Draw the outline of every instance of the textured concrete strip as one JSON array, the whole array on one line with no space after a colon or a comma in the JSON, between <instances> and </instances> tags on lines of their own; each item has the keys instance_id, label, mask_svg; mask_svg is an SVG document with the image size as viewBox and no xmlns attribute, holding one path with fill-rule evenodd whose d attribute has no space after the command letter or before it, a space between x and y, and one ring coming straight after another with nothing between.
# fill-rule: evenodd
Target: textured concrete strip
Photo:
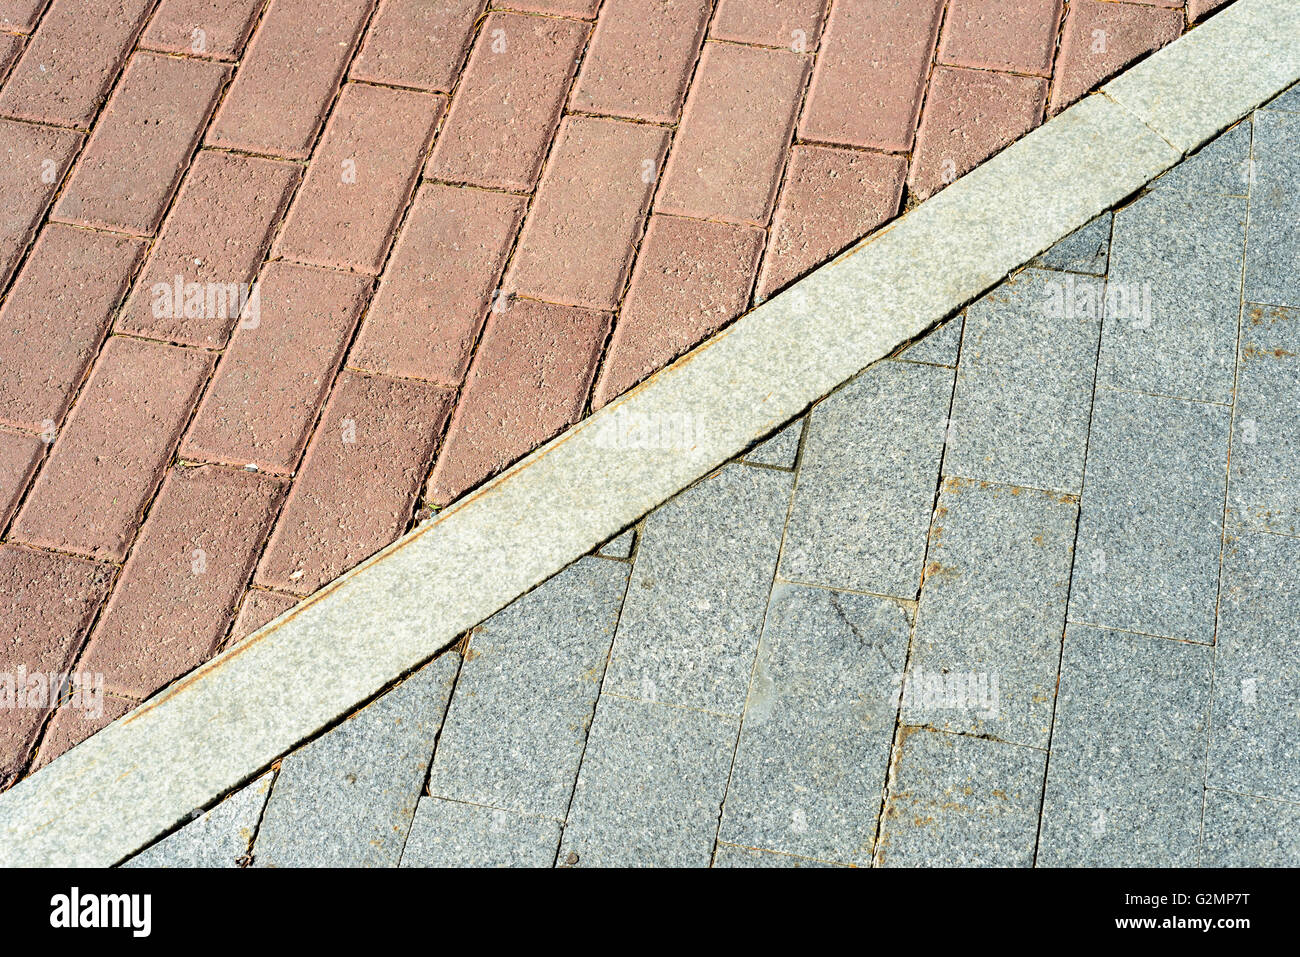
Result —
<instances>
[{"instance_id":1,"label":"textured concrete strip","mask_svg":"<svg viewBox=\"0 0 1300 957\"><path fill-rule=\"evenodd\" d=\"M1229 126L1300 77L1300 5L1293 0L1241 0L1109 83L1102 92L1131 111L1185 153Z\"/></svg>"},{"instance_id":2,"label":"textured concrete strip","mask_svg":"<svg viewBox=\"0 0 1300 957\"><path fill-rule=\"evenodd\" d=\"M1046 752L1000 742L927 730L905 729L891 775L890 793L881 828L878 861L888 866L1027 867L1033 864Z\"/></svg>"},{"instance_id":3,"label":"textured concrete strip","mask_svg":"<svg viewBox=\"0 0 1300 957\"><path fill-rule=\"evenodd\" d=\"M774 588L751 686L718 839L723 841L861 866L870 863L896 716L899 678L903 671L911 622L906 608L891 600L804 586L778 585Z\"/></svg>"},{"instance_id":4,"label":"textured concrete strip","mask_svg":"<svg viewBox=\"0 0 1300 957\"><path fill-rule=\"evenodd\" d=\"M132 853L281 754L532 587L795 416L848 378L991 287L1006 274L1123 198L1177 160L1177 153L1114 104L1095 96L1026 137L855 251L755 310L720 335L344 577L260 634L244 640L131 717L82 744L54 766L0 795L0 861L32 864L109 863ZM618 442L630 424L696 415L708 441L652 448ZM204 762L174 762L164 757L180 742L204 749ZM358 623L382 616L383 640Z\"/></svg>"},{"instance_id":5,"label":"textured concrete strip","mask_svg":"<svg viewBox=\"0 0 1300 957\"><path fill-rule=\"evenodd\" d=\"M1208 789L1206 795L1200 863L1202 867L1300 867L1300 805Z\"/></svg>"},{"instance_id":6,"label":"textured concrete strip","mask_svg":"<svg viewBox=\"0 0 1300 957\"><path fill-rule=\"evenodd\" d=\"M1194 644L1071 625L1067 631L1037 861L1042 866L1183 866L1196 864L1202 802L1211 676L1211 649Z\"/></svg>"},{"instance_id":7,"label":"textured concrete strip","mask_svg":"<svg viewBox=\"0 0 1300 957\"><path fill-rule=\"evenodd\" d=\"M514 867L550 868L554 863L560 838L560 824L556 821L528 817L500 809L425 797L420 800L400 864L402 868L421 867L449 868Z\"/></svg>"},{"instance_id":8,"label":"textured concrete strip","mask_svg":"<svg viewBox=\"0 0 1300 957\"><path fill-rule=\"evenodd\" d=\"M429 791L432 795L562 820L569 805L627 581L628 565L588 558L569 567L474 629L430 773Z\"/></svg>"},{"instance_id":9,"label":"textured concrete strip","mask_svg":"<svg viewBox=\"0 0 1300 957\"><path fill-rule=\"evenodd\" d=\"M399 861L460 662L458 655L448 652L355 715L284 760L253 851L256 866L396 866Z\"/></svg>"},{"instance_id":10,"label":"textured concrete strip","mask_svg":"<svg viewBox=\"0 0 1300 957\"><path fill-rule=\"evenodd\" d=\"M189 824L124 863L124 867L170 867L205 868L242 866L248 854L274 778L273 772L268 772L236 792Z\"/></svg>"}]
</instances>

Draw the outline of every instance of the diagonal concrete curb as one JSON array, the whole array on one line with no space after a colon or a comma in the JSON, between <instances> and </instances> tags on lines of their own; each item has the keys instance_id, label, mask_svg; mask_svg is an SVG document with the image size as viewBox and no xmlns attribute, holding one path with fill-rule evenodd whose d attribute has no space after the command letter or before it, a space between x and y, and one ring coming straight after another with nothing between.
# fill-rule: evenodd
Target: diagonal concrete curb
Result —
<instances>
[{"instance_id":1,"label":"diagonal concrete curb","mask_svg":"<svg viewBox=\"0 0 1300 957\"><path fill-rule=\"evenodd\" d=\"M124 859L227 791L255 777L276 758L425 661L472 627L802 411L856 373L917 337L1090 219L1127 197L1213 136L1300 77L1300 5L1292 0L1242 1L1015 144L893 224L742 318L736 324L269 625L0 797L0 865L105 866ZM1222 84L1233 94L1210 97Z\"/></svg>"}]
</instances>

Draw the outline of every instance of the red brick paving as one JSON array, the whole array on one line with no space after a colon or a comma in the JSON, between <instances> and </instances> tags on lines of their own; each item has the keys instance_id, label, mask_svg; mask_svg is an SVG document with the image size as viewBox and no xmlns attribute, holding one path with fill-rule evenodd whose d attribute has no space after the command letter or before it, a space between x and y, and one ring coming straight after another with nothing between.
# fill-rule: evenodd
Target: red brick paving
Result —
<instances>
[{"instance_id":1,"label":"red brick paving","mask_svg":"<svg viewBox=\"0 0 1300 957\"><path fill-rule=\"evenodd\" d=\"M0 523L0 553L22 558L25 587L0 586L0 601L37 601L39 612L14 614L29 649L48 646L114 674L98 720L65 706L0 735L0 764L17 772L42 765L177 675L255 629L411 527L419 506L447 504L1014 138L1079 95L1221 6L1215 0L958 0L447 0L0 0L0 422ZM207 572L193 573L194 548L207 553ZM89 653L79 651L97 614Z\"/></svg>"}]
</instances>

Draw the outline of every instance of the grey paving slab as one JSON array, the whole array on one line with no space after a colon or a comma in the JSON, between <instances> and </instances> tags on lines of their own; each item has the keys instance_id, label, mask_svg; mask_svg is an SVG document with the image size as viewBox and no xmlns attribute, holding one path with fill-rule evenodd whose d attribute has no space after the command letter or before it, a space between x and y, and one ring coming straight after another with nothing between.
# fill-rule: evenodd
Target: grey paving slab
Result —
<instances>
[{"instance_id":1,"label":"grey paving slab","mask_svg":"<svg viewBox=\"0 0 1300 957\"><path fill-rule=\"evenodd\" d=\"M870 862L898 706L899 678L903 671L911 622L907 610L896 601L811 587L780 584L774 589L748 700L719 834L720 841L861 866Z\"/></svg>"},{"instance_id":2,"label":"grey paving slab","mask_svg":"<svg viewBox=\"0 0 1300 957\"><path fill-rule=\"evenodd\" d=\"M1151 183L1154 189L1169 189L1216 195L1247 196L1251 180L1250 162L1252 131L1252 121L1248 118L1208 143L1198 152Z\"/></svg>"},{"instance_id":3,"label":"grey paving slab","mask_svg":"<svg viewBox=\"0 0 1300 957\"><path fill-rule=\"evenodd\" d=\"M1073 232L1034 260L1034 265L1053 270L1082 273L1100 276L1105 275L1107 269L1113 216L1110 212L1106 212Z\"/></svg>"},{"instance_id":4,"label":"grey paving slab","mask_svg":"<svg viewBox=\"0 0 1300 957\"><path fill-rule=\"evenodd\" d=\"M1098 389L1095 401L1084 491L1082 497L1069 615L1073 621L1207 643L1213 641L1226 475L1229 409L1213 405Z\"/></svg>"},{"instance_id":5,"label":"grey paving slab","mask_svg":"<svg viewBox=\"0 0 1300 957\"><path fill-rule=\"evenodd\" d=\"M713 867L718 868L829 868L843 865L787 854L778 853L766 850L719 843L714 858Z\"/></svg>"},{"instance_id":6,"label":"grey paving slab","mask_svg":"<svg viewBox=\"0 0 1300 957\"><path fill-rule=\"evenodd\" d=\"M1206 793L1200 864L1205 867L1300 867L1300 805L1210 789Z\"/></svg>"},{"instance_id":7,"label":"grey paving slab","mask_svg":"<svg viewBox=\"0 0 1300 957\"><path fill-rule=\"evenodd\" d=\"M1247 240L1244 297L1247 302L1300 307L1300 191L1295 187L1300 175L1300 150L1295 149L1300 136L1300 113L1261 111L1254 116L1253 182L1250 201L1250 220Z\"/></svg>"},{"instance_id":8,"label":"grey paving slab","mask_svg":"<svg viewBox=\"0 0 1300 957\"><path fill-rule=\"evenodd\" d=\"M430 771L429 794L562 820L569 804L627 582L628 565L586 557L490 618L472 633Z\"/></svg>"},{"instance_id":9,"label":"grey paving slab","mask_svg":"<svg viewBox=\"0 0 1300 957\"><path fill-rule=\"evenodd\" d=\"M1261 109L1294 112L1300 112L1300 85L1292 87L1284 93L1265 104Z\"/></svg>"},{"instance_id":10,"label":"grey paving slab","mask_svg":"<svg viewBox=\"0 0 1300 957\"><path fill-rule=\"evenodd\" d=\"M1067 630L1037 860L1039 866L1195 866L1199 842L1211 676L1211 649L1200 645L1072 625Z\"/></svg>"},{"instance_id":11,"label":"grey paving slab","mask_svg":"<svg viewBox=\"0 0 1300 957\"><path fill-rule=\"evenodd\" d=\"M1246 219L1246 199L1172 188L1153 190L1116 214L1098 373L1099 385L1222 403L1231 402L1240 309L1241 267Z\"/></svg>"},{"instance_id":12,"label":"grey paving slab","mask_svg":"<svg viewBox=\"0 0 1300 957\"><path fill-rule=\"evenodd\" d=\"M605 695L600 700L561 846L560 861L577 855L577 866L708 866L712 856L720 812L733 753L739 719L653 703L629 700Z\"/></svg>"},{"instance_id":13,"label":"grey paving slab","mask_svg":"<svg viewBox=\"0 0 1300 957\"><path fill-rule=\"evenodd\" d=\"M904 730L891 776L889 798L881 830L878 860L882 866L962 866L1027 867L1033 865L1046 756L1044 751L978 738L910 728Z\"/></svg>"},{"instance_id":14,"label":"grey paving slab","mask_svg":"<svg viewBox=\"0 0 1300 957\"><path fill-rule=\"evenodd\" d=\"M400 861L402 868L427 867L451 868L462 867L507 867L548 868L553 866L562 828L558 821L527 816L501 809L462 803L427 796L420 799Z\"/></svg>"},{"instance_id":15,"label":"grey paving slab","mask_svg":"<svg viewBox=\"0 0 1300 957\"><path fill-rule=\"evenodd\" d=\"M348 866L397 866L425 779L425 775L459 665L459 656L450 652L433 661L367 707L283 760L253 850L255 867Z\"/></svg>"},{"instance_id":16,"label":"grey paving slab","mask_svg":"<svg viewBox=\"0 0 1300 957\"><path fill-rule=\"evenodd\" d=\"M195 867L210 868L243 866L249 851L274 778L274 772L267 772L185 826L124 863L123 867Z\"/></svg>"},{"instance_id":17,"label":"grey paving slab","mask_svg":"<svg viewBox=\"0 0 1300 957\"><path fill-rule=\"evenodd\" d=\"M799 419L788 425L744 455L744 459L749 462L790 469L795 467L799 443L803 429L803 419Z\"/></svg>"},{"instance_id":18,"label":"grey paving slab","mask_svg":"<svg viewBox=\"0 0 1300 957\"><path fill-rule=\"evenodd\" d=\"M936 490L954 374L950 369L904 362L884 362L872 368L815 407L810 414L796 492L780 566L782 578L905 598L914 600L919 586L928 524Z\"/></svg>"},{"instance_id":19,"label":"grey paving slab","mask_svg":"<svg viewBox=\"0 0 1300 957\"><path fill-rule=\"evenodd\" d=\"M762 626L763 614L777 558L793 477L790 473L733 464L670 501L646 518L610 661L606 690L619 695L737 715L741 714Z\"/></svg>"},{"instance_id":20,"label":"grey paving slab","mask_svg":"<svg viewBox=\"0 0 1300 957\"><path fill-rule=\"evenodd\" d=\"M1230 467L1227 524L1300 536L1300 309L1246 304L1243 317Z\"/></svg>"},{"instance_id":21,"label":"grey paving slab","mask_svg":"<svg viewBox=\"0 0 1300 957\"><path fill-rule=\"evenodd\" d=\"M1215 654L1215 690L1207 782L1211 787L1300 802L1300 656L1297 650L1297 623L1300 619L1300 539L1260 533L1239 532L1226 537L1218 638Z\"/></svg>"},{"instance_id":22,"label":"grey paving slab","mask_svg":"<svg viewBox=\"0 0 1300 957\"><path fill-rule=\"evenodd\" d=\"M1073 499L1059 494L945 478L933 522L925 578L920 597L903 713L905 723L992 736L1008 742L1042 748L1048 746L1072 562L1077 506Z\"/></svg>"},{"instance_id":23,"label":"grey paving slab","mask_svg":"<svg viewBox=\"0 0 1300 957\"><path fill-rule=\"evenodd\" d=\"M635 529L629 529L600 547L598 551L601 556L612 558L631 558L635 540Z\"/></svg>"},{"instance_id":24,"label":"grey paving slab","mask_svg":"<svg viewBox=\"0 0 1300 957\"><path fill-rule=\"evenodd\" d=\"M957 366L964 322L963 316L959 315L950 319L902 352L898 357L907 361L920 362L948 366Z\"/></svg>"},{"instance_id":25,"label":"grey paving slab","mask_svg":"<svg viewBox=\"0 0 1300 957\"><path fill-rule=\"evenodd\" d=\"M943 465L947 474L1078 493L1082 479L1100 321L1097 305L1104 280L1030 268L1000 285L968 309L964 349L957 373L948 450Z\"/></svg>"}]
</instances>

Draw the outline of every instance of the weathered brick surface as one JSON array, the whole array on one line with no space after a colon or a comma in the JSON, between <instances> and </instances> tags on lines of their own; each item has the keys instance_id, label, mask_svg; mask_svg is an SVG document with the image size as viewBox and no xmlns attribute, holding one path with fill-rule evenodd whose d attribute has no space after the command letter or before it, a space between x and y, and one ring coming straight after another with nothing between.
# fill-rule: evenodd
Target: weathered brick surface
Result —
<instances>
[{"instance_id":1,"label":"weathered brick surface","mask_svg":"<svg viewBox=\"0 0 1300 957\"><path fill-rule=\"evenodd\" d=\"M944 24L938 55L942 62L965 67L1008 71L1046 76L1050 75L1062 8L1062 0L951 0Z\"/></svg>"},{"instance_id":2,"label":"weathered brick surface","mask_svg":"<svg viewBox=\"0 0 1300 957\"><path fill-rule=\"evenodd\" d=\"M35 25L41 13L50 0L0 0L0 29L11 31L29 32Z\"/></svg>"},{"instance_id":3,"label":"weathered brick surface","mask_svg":"<svg viewBox=\"0 0 1300 957\"><path fill-rule=\"evenodd\" d=\"M906 4L892 0L841 0L833 4L798 131L804 139L891 151L904 151L910 149L944 5L943 0L915 0Z\"/></svg>"},{"instance_id":4,"label":"weathered brick surface","mask_svg":"<svg viewBox=\"0 0 1300 957\"><path fill-rule=\"evenodd\" d=\"M404 531L414 509L415 500L428 471L455 393L423 382L344 373L332 395L256 575L256 584L307 596L386 545Z\"/></svg>"},{"instance_id":5,"label":"weathered brick surface","mask_svg":"<svg viewBox=\"0 0 1300 957\"><path fill-rule=\"evenodd\" d=\"M426 496L436 504L445 504L514 461L576 420L584 407L592 381L595 366L610 324L609 314L518 299L503 313L491 315L434 469Z\"/></svg>"},{"instance_id":6,"label":"weathered brick surface","mask_svg":"<svg viewBox=\"0 0 1300 957\"><path fill-rule=\"evenodd\" d=\"M791 52L709 42L705 47L665 172L665 179L656 207L658 211L765 226L775 200L807 72L808 58Z\"/></svg>"},{"instance_id":7,"label":"weathered brick surface","mask_svg":"<svg viewBox=\"0 0 1300 957\"><path fill-rule=\"evenodd\" d=\"M1193 23L1199 22L1227 4L1230 0L1187 0L1186 9L1189 20Z\"/></svg>"},{"instance_id":8,"label":"weathered brick surface","mask_svg":"<svg viewBox=\"0 0 1300 957\"><path fill-rule=\"evenodd\" d=\"M17 58L23 46L23 39L20 35L8 34L0 34L0 79L6 74L9 68Z\"/></svg>"},{"instance_id":9,"label":"weathered brick surface","mask_svg":"<svg viewBox=\"0 0 1300 957\"><path fill-rule=\"evenodd\" d=\"M168 472L112 595L87 644L79 669L104 675L105 690L142 699L205 660L224 637L274 517L282 491L280 483L267 476L211 466L172 469Z\"/></svg>"},{"instance_id":10,"label":"weathered brick surface","mask_svg":"<svg viewBox=\"0 0 1300 957\"><path fill-rule=\"evenodd\" d=\"M709 336L744 309L750 293L764 238L763 231L753 227L703 221L655 214L651 219L632 280L613 332L593 398L593 407L600 407Z\"/></svg>"},{"instance_id":11,"label":"weathered brick surface","mask_svg":"<svg viewBox=\"0 0 1300 957\"><path fill-rule=\"evenodd\" d=\"M787 48L797 52L810 52L816 48L826 4L823 0L719 0L710 32L713 37L737 42Z\"/></svg>"},{"instance_id":12,"label":"weathered brick surface","mask_svg":"<svg viewBox=\"0 0 1300 957\"><path fill-rule=\"evenodd\" d=\"M0 669L11 674L18 685L18 669L43 676L69 670L79 646L110 586L113 567L13 545L0 547L0 663ZM35 742L34 737L50 710L34 696L26 699L27 707L0 707L0 788L6 785L22 767ZM43 678L43 686L48 688L48 678Z\"/></svg>"},{"instance_id":13,"label":"weathered brick surface","mask_svg":"<svg viewBox=\"0 0 1300 957\"><path fill-rule=\"evenodd\" d=\"M503 308L505 301L493 296L525 208L525 199L499 193L427 183L419 191L350 355L349 364L362 369L459 386L491 303Z\"/></svg>"},{"instance_id":14,"label":"weathered brick surface","mask_svg":"<svg viewBox=\"0 0 1300 957\"><path fill-rule=\"evenodd\" d=\"M44 444L39 436L26 434L0 429L0 533L4 529L16 509L44 451Z\"/></svg>"},{"instance_id":15,"label":"weathered brick surface","mask_svg":"<svg viewBox=\"0 0 1300 957\"><path fill-rule=\"evenodd\" d=\"M657 0L627 0L609 6L596 26L569 104L573 110L667 123L677 120L713 5L707 0L679 0L670 4Z\"/></svg>"},{"instance_id":16,"label":"weathered brick surface","mask_svg":"<svg viewBox=\"0 0 1300 957\"><path fill-rule=\"evenodd\" d=\"M758 298L765 298L890 219L898 212L907 165L903 157L820 146L797 146L793 150L778 203L758 284Z\"/></svg>"},{"instance_id":17,"label":"weathered brick surface","mask_svg":"<svg viewBox=\"0 0 1300 957\"><path fill-rule=\"evenodd\" d=\"M162 0L139 41L141 47L179 54L234 60L243 49L259 14L265 5L265 0Z\"/></svg>"},{"instance_id":18,"label":"weathered brick surface","mask_svg":"<svg viewBox=\"0 0 1300 957\"><path fill-rule=\"evenodd\" d=\"M594 18L600 6L601 0L510 0L495 5L523 11L589 19Z\"/></svg>"},{"instance_id":19,"label":"weathered brick surface","mask_svg":"<svg viewBox=\"0 0 1300 957\"><path fill-rule=\"evenodd\" d=\"M143 52L132 58L53 212L57 219L142 235L155 233L228 75L228 66Z\"/></svg>"},{"instance_id":20,"label":"weathered brick surface","mask_svg":"<svg viewBox=\"0 0 1300 957\"><path fill-rule=\"evenodd\" d=\"M551 160L539 186L535 202L523 226L515 259L506 281L507 291L543 301L608 310L616 306L629 270L636 241L640 235L669 139L668 132L655 126L575 116L566 120L560 131Z\"/></svg>"},{"instance_id":21,"label":"weathered brick surface","mask_svg":"<svg viewBox=\"0 0 1300 957\"><path fill-rule=\"evenodd\" d=\"M451 0L432 4L424 0L382 0L349 75L356 79L443 92L450 91L463 64L477 19L485 6L485 0Z\"/></svg>"},{"instance_id":22,"label":"weathered brick surface","mask_svg":"<svg viewBox=\"0 0 1300 957\"><path fill-rule=\"evenodd\" d=\"M534 185L553 134L576 67L576 61L590 27L571 21L495 13L486 18L428 165L425 175L445 181L526 192Z\"/></svg>"},{"instance_id":23,"label":"weathered brick surface","mask_svg":"<svg viewBox=\"0 0 1300 957\"><path fill-rule=\"evenodd\" d=\"M111 561L121 561L138 527L145 506L152 496L211 367L211 356L198 351L115 336L109 338L11 530L9 538Z\"/></svg>"},{"instance_id":24,"label":"weathered brick surface","mask_svg":"<svg viewBox=\"0 0 1300 957\"><path fill-rule=\"evenodd\" d=\"M1183 29L1184 19L1180 11L1126 3L1104 2L1097 0L1072 0L1066 13L1051 96L1049 113L1054 114L1081 98L1089 89L1113 75L1141 56L1176 39Z\"/></svg>"},{"instance_id":25,"label":"weathered brick surface","mask_svg":"<svg viewBox=\"0 0 1300 957\"><path fill-rule=\"evenodd\" d=\"M0 119L0 196L4 197L3 211L0 215L0 289L5 287L68 170L71 158L81 146L82 134Z\"/></svg>"},{"instance_id":26,"label":"weathered brick surface","mask_svg":"<svg viewBox=\"0 0 1300 957\"><path fill-rule=\"evenodd\" d=\"M240 303L252 295L252 286L276 226L300 177L300 168L296 164L203 150L191 167L115 327L117 331L206 348L223 348L238 318ZM176 282L181 277L179 296Z\"/></svg>"},{"instance_id":27,"label":"weathered brick surface","mask_svg":"<svg viewBox=\"0 0 1300 957\"><path fill-rule=\"evenodd\" d=\"M71 748L135 708L138 702L112 696L104 693L102 703L102 712L96 715L69 705L61 706L51 719L41 738L38 751L32 760L31 771L37 771Z\"/></svg>"},{"instance_id":28,"label":"weathered brick surface","mask_svg":"<svg viewBox=\"0 0 1300 957\"><path fill-rule=\"evenodd\" d=\"M297 597L284 595L259 589L249 589L245 595L243 602L231 628L230 634L223 646L228 647L249 636L287 611L298 603Z\"/></svg>"},{"instance_id":29,"label":"weathered brick surface","mask_svg":"<svg viewBox=\"0 0 1300 957\"><path fill-rule=\"evenodd\" d=\"M58 425L108 331L113 312L125 294L132 274L145 248L143 240L52 224L41 234L0 311L0 422L37 432Z\"/></svg>"},{"instance_id":30,"label":"weathered brick surface","mask_svg":"<svg viewBox=\"0 0 1300 957\"><path fill-rule=\"evenodd\" d=\"M256 324L240 320L180 449L184 459L239 466L254 465L266 471L289 472L294 468L318 412L327 395L369 291L368 278L310 267L274 262L260 277L260 314Z\"/></svg>"},{"instance_id":31,"label":"weathered brick surface","mask_svg":"<svg viewBox=\"0 0 1300 957\"><path fill-rule=\"evenodd\" d=\"M297 159L307 159L375 0L272 0L244 54L234 80L213 123L207 140L208 144Z\"/></svg>"},{"instance_id":32,"label":"weathered brick surface","mask_svg":"<svg viewBox=\"0 0 1300 957\"><path fill-rule=\"evenodd\" d=\"M0 114L61 125L88 128L108 93L153 4L153 0L53 0L0 94Z\"/></svg>"},{"instance_id":33,"label":"weathered brick surface","mask_svg":"<svg viewBox=\"0 0 1300 957\"><path fill-rule=\"evenodd\" d=\"M427 147L446 98L437 95L349 83L343 90L277 243L277 254L291 260L378 274L400 218L414 189Z\"/></svg>"}]
</instances>

